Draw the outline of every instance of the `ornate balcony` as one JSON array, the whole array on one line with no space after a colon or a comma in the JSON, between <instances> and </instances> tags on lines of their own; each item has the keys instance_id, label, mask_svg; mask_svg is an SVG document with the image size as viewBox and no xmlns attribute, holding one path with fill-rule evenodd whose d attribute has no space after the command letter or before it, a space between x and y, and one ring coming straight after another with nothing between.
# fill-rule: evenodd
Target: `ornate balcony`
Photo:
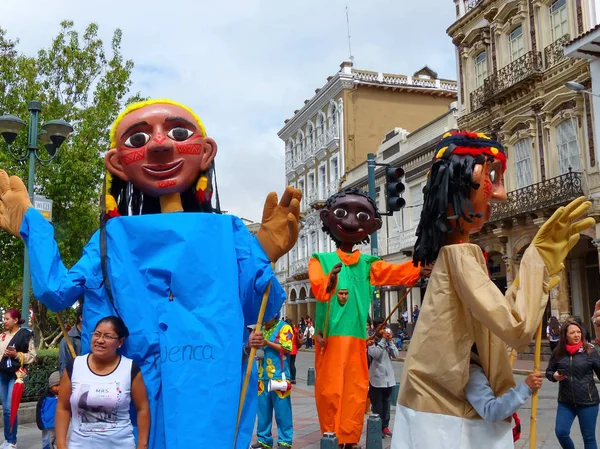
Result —
<instances>
[{"instance_id":1,"label":"ornate balcony","mask_svg":"<svg viewBox=\"0 0 600 449\"><path fill-rule=\"evenodd\" d=\"M491 83L494 95L495 95L532 76L542 71L542 62L541 53L528 52L522 56L493 74L490 81Z\"/></svg>"},{"instance_id":2,"label":"ornate balcony","mask_svg":"<svg viewBox=\"0 0 600 449\"><path fill-rule=\"evenodd\" d=\"M547 69L559 63L565 59L564 50L565 45L570 41L570 35L566 34L558 39L553 43L547 46L544 50L545 64L545 68Z\"/></svg>"},{"instance_id":3,"label":"ornate balcony","mask_svg":"<svg viewBox=\"0 0 600 449\"><path fill-rule=\"evenodd\" d=\"M490 221L497 221L555 206L557 206L577 198L583 195L582 176L581 172L573 172L570 168L568 173L508 193L506 202L494 204Z\"/></svg>"},{"instance_id":4,"label":"ornate balcony","mask_svg":"<svg viewBox=\"0 0 600 449\"><path fill-rule=\"evenodd\" d=\"M484 102L487 98L485 96L485 85L483 85L472 92L471 91L470 97L471 107L471 111L474 111L482 107Z\"/></svg>"},{"instance_id":5,"label":"ornate balcony","mask_svg":"<svg viewBox=\"0 0 600 449\"><path fill-rule=\"evenodd\" d=\"M308 272L308 257L306 257L298 260L292 263L290 267L289 273L291 277L306 275Z\"/></svg>"},{"instance_id":6,"label":"ornate balcony","mask_svg":"<svg viewBox=\"0 0 600 449\"><path fill-rule=\"evenodd\" d=\"M316 158L320 161L324 160L327 156L326 133L317 136L314 143L315 151Z\"/></svg>"},{"instance_id":7,"label":"ornate balcony","mask_svg":"<svg viewBox=\"0 0 600 449\"><path fill-rule=\"evenodd\" d=\"M335 124L326 131L325 140L327 149L331 152L339 148L339 132L337 124Z\"/></svg>"}]
</instances>

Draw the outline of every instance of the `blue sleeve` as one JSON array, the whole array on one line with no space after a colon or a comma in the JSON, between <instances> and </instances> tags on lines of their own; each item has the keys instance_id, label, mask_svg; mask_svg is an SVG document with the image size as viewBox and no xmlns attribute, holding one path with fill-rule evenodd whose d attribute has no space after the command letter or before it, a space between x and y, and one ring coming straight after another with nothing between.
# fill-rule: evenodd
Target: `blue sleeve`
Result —
<instances>
[{"instance_id":1,"label":"blue sleeve","mask_svg":"<svg viewBox=\"0 0 600 449\"><path fill-rule=\"evenodd\" d=\"M102 281L100 266L99 245L99 233L94 234L93 239L85 246L82 258L68 271L64 265L60 257L57 244L54 238L54 229L37 210L30 208L24 217L20 233L29 251L30 267L33 291L36 298L53 311L60 311L70 306L83 295L86 286L91 282L94 288L98 288Z\"/></svg>"},{"instance_id":2,"label":"blue sleeve","mask_svg":"<svg viewBox=\"0 0 600 449\"><path fill-rule=\"evenodd\" d=\"M285 292L273 272L269 260L257 239L251 235L247 228L239 218L234 217L233 222L238 263L240 296L244 315L245 327L256 323L262 300L263 295L270 281L271 283L270 293L263 321L270 319L280 310L285 298Z\"/></svg>"},{"instance_id":3,"label":"blue sleeve","mask_svg":"<svg viewBox=\"0 0 600 449\"><path fill-rule=\"evenodd\" d=\"M492 422L498 422L503 420L510 416L514 413L527 401L531 394L531 390L524 382L513 388L500 397L496 398L480 365L470 364L470 376L465 388L465 394L466 398L476 411L484 420Z\"/></svg>"},{"instance_id":4,"label":"blue sleeve","mask_svg":"<svg viewBox=\"0 0 600 449\"><path fill-rule=\"evenodd\" d=\"M67 347L66 342L64 336L60 343L59 347L58 364L59 372L61 376L66 367L67 363Z\"/></svg>"}]
</instances>

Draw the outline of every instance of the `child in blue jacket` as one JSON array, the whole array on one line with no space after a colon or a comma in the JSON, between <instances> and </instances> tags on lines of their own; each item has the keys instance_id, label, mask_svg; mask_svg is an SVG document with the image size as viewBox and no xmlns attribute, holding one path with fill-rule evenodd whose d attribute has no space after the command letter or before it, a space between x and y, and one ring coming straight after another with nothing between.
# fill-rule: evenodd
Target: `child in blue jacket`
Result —
<instances>
[{"instance_id":1,"label":"child in blue jacket","mask_svg":"<svg viewBox=\"0 0 600 449\"><path fill-rule=\"evenodd\" d=\"M60 373L56 371L49 376L49 388L39 400L36 409L36 419L38 428L42 431L42 449L55 449L55 419L60 380Z\"/></svg>"}]
</instances>

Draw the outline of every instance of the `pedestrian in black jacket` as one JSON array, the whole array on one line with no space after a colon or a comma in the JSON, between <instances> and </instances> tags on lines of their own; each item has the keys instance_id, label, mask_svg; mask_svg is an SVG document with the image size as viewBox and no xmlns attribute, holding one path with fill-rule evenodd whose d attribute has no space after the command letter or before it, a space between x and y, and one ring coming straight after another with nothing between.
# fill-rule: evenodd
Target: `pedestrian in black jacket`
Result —
<instances>
[{"instance_id":1,"label":"pedestrian in black jacket","mask_svg":"<svg viewBox=\"0 0 600 449\"><path fill-rule=\"evenodd\" d=\"M559 343L553 354L546 371L546 377L553 382L559 382L558 406L556 418L555 432L560 444L563 449L575 449L574 443L570 437L570 430L576 416L578 418L585 449L597 449L595 431L600 399L594 380L594 372L600 379L600 357L592 346L584 341L582 327L574 321L569 321L562 326Z\"/></svg>"}]
</instances>

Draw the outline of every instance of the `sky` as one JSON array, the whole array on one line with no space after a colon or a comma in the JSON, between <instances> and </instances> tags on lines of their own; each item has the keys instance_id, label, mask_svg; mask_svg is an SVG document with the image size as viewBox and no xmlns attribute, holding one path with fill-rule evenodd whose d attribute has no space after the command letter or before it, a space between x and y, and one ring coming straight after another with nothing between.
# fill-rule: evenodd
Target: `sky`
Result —
<instances>
[{"instance_id":1,"label":"sky","mask_svg":"<svg viewBox=\"0 0 600 449\"><path fill-rule=\"evenodd\" d=\"M73 20L77 29L82 32L90 22L97 23L107 49L114 30L119 28L123 31L122 50L124 57L135 62L132 91L153 98L169 98L187 104L202 118L208 133L219 145L216 168L222 208L230 213L259 222L265 197L271 190L281 194L285 188L284 143L276 136L287 118L326 83L326 78L338 72L340 63L349 57L346 10L348 6L352 54L356 69L411 75L426 64L443 78L456 79L454 47L445 32L455 19L455 6L453 0L305 0L301 2L276 0L181 0L170 2L151 0L54 0L50 2L38 0L0 0L0 27L6 29L9 38L20 40L19 50L32 56L41 48L49 46L62 20Z\"/></svg>"}]
</instances>

